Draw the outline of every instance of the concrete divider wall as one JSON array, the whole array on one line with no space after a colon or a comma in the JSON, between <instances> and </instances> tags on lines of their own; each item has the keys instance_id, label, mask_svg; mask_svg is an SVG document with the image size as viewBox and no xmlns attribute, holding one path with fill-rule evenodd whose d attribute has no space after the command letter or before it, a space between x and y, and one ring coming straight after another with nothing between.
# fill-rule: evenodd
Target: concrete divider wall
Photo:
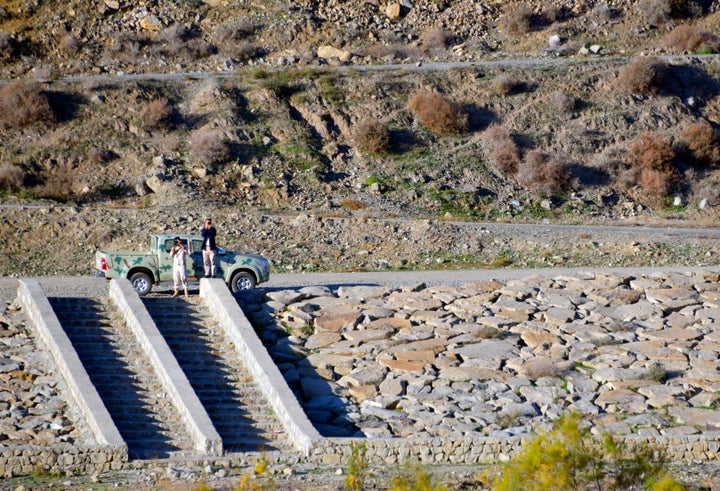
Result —
<instances>
[{"instance_id":1,"label":"concrete divider wall","mask_svg":"<svg viewBox=\"0 0 720 491\"><path fill-rule=\"evenodd\" d=\"M119 452L127 461L127 447L84 367L75 349L61 325L40 285L36 280L26 279L19 281L18 297L34 326L40 338L50 352L69 389L71 398L80 410L93 433L97 444L113 447L112 453Z\"/></svg>"},{"instance_id":2,"label":"concrete divider wall","mask_svg":"<svg viewBox=\"0 0 720 491\"><path fill-rule=\"evenodd\" d=\"M309 420L277 367L225 284L221 279L200 279L200 295L220 322L228 335L242 355L243 361L281 421L290 439L303 454L308 455L314 444L322 438Z\"/></svg>"},{"instance_id":3,"label":"concrete divider wall","mask_svg":"<svg viewBox=\"0 0 720 491\"><path fill-rule=\"evenodd\" d=\"M145 353L169 396L180 413L194 440L196 450L203 454L222 455L222 440L210 418L160 332L128 279L113 279L110 283L109 295L120 311Z\"/></svg>"}]
</instances>

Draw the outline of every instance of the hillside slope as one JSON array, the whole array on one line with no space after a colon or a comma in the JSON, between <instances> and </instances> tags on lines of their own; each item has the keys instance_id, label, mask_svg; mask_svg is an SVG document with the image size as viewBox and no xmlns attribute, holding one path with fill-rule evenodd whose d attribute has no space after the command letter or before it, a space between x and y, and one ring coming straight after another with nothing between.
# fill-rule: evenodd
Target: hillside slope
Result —
<instances>
[{"instance_id":1,"label":"hillside slope","mask_svg":"<svg viewBox=\"0 0 720 491\"><path fill-rule=\"evenodd\" d=\"M0 74L8 81L0 87L0 191L4 205L0 264L3 274L39 274L51 269L68 275L88 272L92 250L98 247L138 247L152 231L192 231L206 213L227 224L226 246L266 253L280 270L357 269L523 265L540 262L581 264L582 253L552 254L552 244L527 245L524 236L493 242L481 236L464 242L462 227L448 231L423 222L408 227L416 247L402 248L409 240L384 220L425 220L712 226L717 222L720 107L717 58L712 53L718 50L716 3L654 1L632 2L482 2L267 2L187 1L161 2L0 1ZM693 262L653 246L645 263Z\"/></svg>"}]
</instances>

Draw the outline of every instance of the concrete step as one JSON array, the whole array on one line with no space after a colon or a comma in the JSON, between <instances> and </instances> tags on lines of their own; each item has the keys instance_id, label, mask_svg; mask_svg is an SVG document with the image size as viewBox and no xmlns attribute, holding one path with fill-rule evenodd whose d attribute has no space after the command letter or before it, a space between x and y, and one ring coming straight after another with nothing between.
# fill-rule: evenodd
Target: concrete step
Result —
<instances>
[{"instance_id":1,"label":"concrete step","mask_svg":"<svg viewBox=\"0 0 720 491\"><path fill-rule=\"evenodd\" d=\"M191 456L195 452L194 443L176 408L168 398L149 361L132 333L110 301L87 298L50 297L50 302L61 323L120 433L127 444L130 458L164 458L172 456Z\"/></svg>"},{"instance_id":2,"label":"concrete step","mask_svg":"<svg viewBox=\"0 0 720 491\"><path fill-rule=\"evenodd\" d=\"M147 309L183 370L222 438L225 452L241 452L281 450L291 452L293 448L278 418L273 414L263 394L244 365L232 342L228 339L210 311L202 305L201 299L196 297L181 300L169 298L145 297L143 301Z\"/></svg>"}]
</instances>

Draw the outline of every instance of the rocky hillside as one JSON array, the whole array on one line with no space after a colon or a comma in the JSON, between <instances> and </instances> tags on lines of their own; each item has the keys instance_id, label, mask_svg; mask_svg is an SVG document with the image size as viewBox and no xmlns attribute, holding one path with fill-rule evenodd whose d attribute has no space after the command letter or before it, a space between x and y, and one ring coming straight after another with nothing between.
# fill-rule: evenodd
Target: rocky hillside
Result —
<instances>
[{"instance_id":1,"label":"rocky hillside","mask_svg":"<svg viewBox=\"0 0 720 491\"><path fill-rule=\"evenodd\" d=\"M193 231L204 215L213 213L224 226L226 246L265 253L280 270L361 269L581 263L578 250L555 254L551 243L528 245L522 236L496 241L433 222L480 221L587 223L652 223L708 227L717 221L720 105L716 51L720 50L716 3L645 0L637 2L446 2L441 0L252 2L181 0L165 2L9 0L0 3L0 171L2 214L0 266L3 275L48 273L87 274L93 250L99 247L138 247L151 231ZM655 245L644 248L655 263L696 261ZM432 221L394 225L391 221L422 218ZM600 266L609 261L591 254Z\"/></svg>"}]
</instances>

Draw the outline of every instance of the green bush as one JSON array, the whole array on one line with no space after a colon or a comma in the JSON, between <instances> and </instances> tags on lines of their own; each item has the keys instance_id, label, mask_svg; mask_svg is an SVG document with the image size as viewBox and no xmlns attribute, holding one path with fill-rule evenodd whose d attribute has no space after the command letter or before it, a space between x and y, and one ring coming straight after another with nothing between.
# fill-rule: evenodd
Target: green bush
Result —
<instances>
[{"instance_id":1,"label":"green bush","mask_svg":"<svg viewBox=\"0 0 720 491\"><path fill-rule=\"evenodd\" d=\"M600 439L591 438L579 413L567 413L559 418L551 430L537 435L511 460L501 466L499 475L490 481L494 491L535 491L595 489L623 489L681 490L683 486L669 476L666 469L668 461L664 453L645 444L632 445L616 440L609 434Z\"/></svg>"}]
</instances>

